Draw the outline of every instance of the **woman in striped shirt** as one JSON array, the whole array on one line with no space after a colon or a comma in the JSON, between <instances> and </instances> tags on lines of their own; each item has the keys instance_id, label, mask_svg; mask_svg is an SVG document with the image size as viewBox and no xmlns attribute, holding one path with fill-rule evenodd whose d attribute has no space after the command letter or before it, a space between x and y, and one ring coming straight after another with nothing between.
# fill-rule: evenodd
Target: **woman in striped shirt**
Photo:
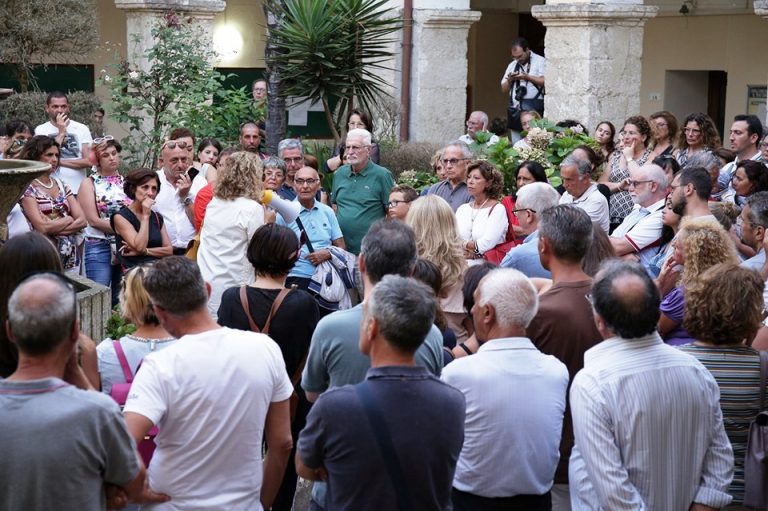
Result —
<instances>
[{"instance_id":1,"label":"woman in striped shirt","mask_svg":"<svg viewBox=\"0 0 768 511\"><path fill-rule=\"evenodd\" d=\"M725 430L731 442L734 453L734 477L729 491L734 498L732 505L740 505L744 496L744 458L750 421L764 408L764 396L760 396L760 353L747 345L754 337L763 319L763 294L764 283L757 272L731 264L718 264L706 270L696 282L686 290L684 326L696 341L679 348L695 357L712 373L720 388L720 402Z\"/></svg>"}]
</instances>

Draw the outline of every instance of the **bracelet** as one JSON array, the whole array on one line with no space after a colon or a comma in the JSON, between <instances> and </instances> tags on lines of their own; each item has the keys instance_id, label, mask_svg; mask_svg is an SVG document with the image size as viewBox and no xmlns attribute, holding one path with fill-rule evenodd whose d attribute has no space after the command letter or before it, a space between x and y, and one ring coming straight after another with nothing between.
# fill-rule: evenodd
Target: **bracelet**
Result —
<instances>
[{"instance_id":1,"label":"bracelet","mask_svg":"<svg viewBox=\"0 0 768 511\"><path fill-rule=\"evenodd\" d=\"M145 248L143 252L144 257L145 256L149 256L149 249L147 248Z\"/></svg>"}]
</instances>

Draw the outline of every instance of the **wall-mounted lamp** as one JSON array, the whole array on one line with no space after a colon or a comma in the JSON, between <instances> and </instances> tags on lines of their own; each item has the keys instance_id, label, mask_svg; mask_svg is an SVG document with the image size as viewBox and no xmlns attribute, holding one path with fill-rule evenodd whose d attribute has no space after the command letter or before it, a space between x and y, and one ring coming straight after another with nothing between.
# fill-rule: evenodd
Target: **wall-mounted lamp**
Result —
<instances>
[{"instance_id":1,"label":"wall-mounted lamp","mask_svg":"<svg viewBox=\"0 0 768 511\"><path fill-rule=\"evenodd\" d=\"M225 24L215 29L213 39L214 49L218 55L223 60L230 60L236 57L242 50L244 42L241 34L235 27L229 24Z\"/></svg>"},{"instance_id":2,"label":"wall-mounted lamp","mask_svg":"<svg viewBox=\"0 0 768 511\"><path fill-rule=\"evenodd\" d=\"M697 7L697 0L685 0L679 10L679 13L685 16L690 15Z\"/></svg>"}]
</instances>

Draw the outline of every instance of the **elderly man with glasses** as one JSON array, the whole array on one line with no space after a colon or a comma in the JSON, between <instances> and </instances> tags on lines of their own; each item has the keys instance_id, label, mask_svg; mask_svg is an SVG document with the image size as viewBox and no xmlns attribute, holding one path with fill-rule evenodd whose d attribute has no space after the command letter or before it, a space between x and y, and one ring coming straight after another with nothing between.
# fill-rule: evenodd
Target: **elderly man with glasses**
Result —
<instances>
[{"instance_id":1,"label":"elderly man with glasses","mask_svg":"<svg viewBox=\"0 0 768 511\"><path fill-rule=\"evenodd\" d=\"M169 140L162 145L160 160L161 169L157 171L160 187L155 202L155 210L164 217L165 225L173 247L174 254L180 255L185 253L189 243L195 237L196 231L194 225L194 202L197 192L203 188L207 183L204 177L198 174L191 179L188 171L192 164L188 149L188 142L183 140Z\"/></svg>"},{"instance_id":2,"label":"elderly man with glasses","mask_svg":"<svg viewBox=\"0 0 768 511\"><path fill-rule=\"evenodd\" d=\"M284 180L278 192L281 197L287 200L295 200L299 191L294 182L294 178L298 170L302 168L305 164L303 144L297 139L283 139L278 145L278 156L283 162L285 166L285 173Z\"/></svg>"},{"instance_id":3,"label":"elderly man with glasses","mask_svg":"<svg viewBox=\"0 0 768 511\"><path fill-rule=\"evenodd\" d=\"M332 202L349 251L357 255L360 251L360 244L369 227L378 220L386 216L390 191L395 184L390 170L373 163L370 158L371 144L371 133L363 129L351 129L346 137L346 151L347 163L338 169L335 173L332 190Z\"/></svg>"},{"instance_id":4,"label":"elderly man with glasses","mask_svg":"<svg viewBox=\"0 0 768 511\"><path fill-rule=\"evenodd\" d=\"M662 233L662 213L666 203L666 198L669 190L665 171L657 165L650 164L642 166L636 170L630 170L630 177L628 181L629 192L635 205L632 211L612 233L610 239L617 256L638 260L647 269L651 262L658 252Z\"/></svg>"},{"instance_id":5,"label":"elderly man with glasses","mask_svg":"<svg viewBox=\"0 0 768 511\"><path fill-rule=\"evenodd\" d=\"M467 162L472 159L472 154L467 144L459 140L449 144L443 149L442 156L442 164L446 174L446 179L431 186L426 194L434 194L446 200L450 205L454 212L463 204L468 203L473 200L466 186L467 170Z\"/></svg>"}]
</instances>

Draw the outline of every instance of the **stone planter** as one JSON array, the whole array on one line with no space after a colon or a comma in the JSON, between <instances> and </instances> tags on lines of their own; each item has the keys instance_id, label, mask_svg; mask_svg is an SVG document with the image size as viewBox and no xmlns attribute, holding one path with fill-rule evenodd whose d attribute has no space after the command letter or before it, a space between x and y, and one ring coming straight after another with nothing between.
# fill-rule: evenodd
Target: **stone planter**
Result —
<instances>
[{"instance_id":1,"label":"stone planter","mask_svg":"<svg viewBox=\"0 0 768 511\"><path fill-rule=\"evenodd\" d=\"M41 162L20 160L6 159L8 160L0 160L0 241L7 241L8 233L6 220L8 215L13 207L20 199L24 191L32 180L42 175L50 169L50 165Z\"/></svg>"},{"instance_id":2,"label":"stone planter","mask_svg":"<svg viewBox=\"0 0 768 511\"><path fill-rule=\"evenodd\" d=\"M67 277L76 288L81 332L90 337L97 345L105 338L107 323L111 314L111 289L79 275L67 273Z\"/></svg>"}]
</instances>

